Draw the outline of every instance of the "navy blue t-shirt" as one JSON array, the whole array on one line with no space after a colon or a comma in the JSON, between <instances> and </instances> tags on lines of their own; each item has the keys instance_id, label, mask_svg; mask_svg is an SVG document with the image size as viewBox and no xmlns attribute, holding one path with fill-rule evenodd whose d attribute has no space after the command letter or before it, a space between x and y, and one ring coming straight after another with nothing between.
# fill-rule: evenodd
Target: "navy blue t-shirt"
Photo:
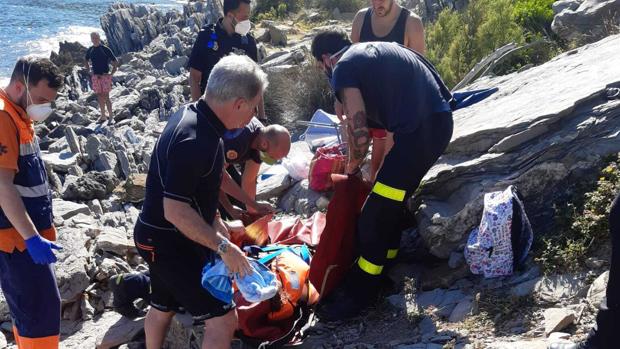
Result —
<instances>
[{"instance_id":1,"label":"navy blue t-shirt","mask_svg":"<svg viewBox=\"0 0 620 349\"><path fill-rule=\"evenodd\" d=\"M260 154L258 150L251 148L251 144L255 139L260 131L264 126L255 116L243 129L240 134L233 138L227 139L224 135L224 144L226 160L227 163L242 164L248 160L252 160L259 164L261 163Z\"/></svg>"},{"instance_id":2,"label":"navy blue t-shirt","mask_svg":"<svg viewBox=\"0 0 620 349\"><path fill-rule=\"evenodd\" d=\"M358 88L361 92L366 108L367 118L391 132L398 133L410 133L415 131L422 121L437 113L451 111L449 102L451 98L449 91L432 65L423 57L414 51L396 43L378 42L367 42L352 45L343 55L333 70L332 86L338 97L344 88Z\"/></svg>"},{"instance_id":3,"label":"navy blue t-shirt","mask_svg":"<svg viewBox=\"0 0 620 349\"><path fill-rule=\"evenodd\" d=\"M213 224L217 208L224 161L222 134L226 131L225 127L202 99L195 103L185 105L171 117L154 148L150 163L146 185L146 194L140 218L145 225L162 230L175 230L174 226L164 218L163 199L167 198L188 203L201 215L208 224ZM169 238L182 237L180 232L171 231Z\"/></svg>"},{"instance_id":4,"label":"navy blue t-shirt","mask_svg":"<svg viewBox=\"0 0 620 349\"><path fill-rule=\"evenodd\" d=\"M91 61L92 69L93 74L97 75L108 74L109 72L109 63L117 60L110 48L104 45L100 44L99 46L92 46L87 50L85 58Z\"/></svg>"}]
</instances>

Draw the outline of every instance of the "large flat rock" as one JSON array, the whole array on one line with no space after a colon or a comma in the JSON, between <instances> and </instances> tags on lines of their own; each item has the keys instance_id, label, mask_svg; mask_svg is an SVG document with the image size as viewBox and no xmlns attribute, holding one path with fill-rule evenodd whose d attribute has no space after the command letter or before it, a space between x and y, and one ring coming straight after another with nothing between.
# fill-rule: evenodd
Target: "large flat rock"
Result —
<instances>
[{"instance_id":1,"label":"large flat rock","mask_svg":"<svg viewBox=\"0 0 620 349\"><path fill-rule=\"evenodd\" d=\"M143 318L133 320L123 317L119 314L114 312L105 312L100 316L95 318L91 321L77 324L66 322L62 323L62 332L68 335L61 338L61 348L87 348L106 349L113 348L130 341L143 330L144 322Z\"/></svg>"},{"instance_id":2,"label":"large flat rock","mask_svg":"<svg viewBox=\"0 0 620 349\"><path fill-rule=\"evenodd\" d=\"M526 209L536 231L543 229L550 221L551 201L568 181L579 180L583 175L594 174L603 157L620 151L620 142L617 137L620 132L620 99L610 100L605 97L608 88L620 86L620 65L616 56L620 49L620 35L616 35L559 56L543 65L505 76L484 79L469 88L499 87L499 91L484 101L456 112L453 139L445 154L425 177L426 184L419 197L421 205L417 215L421 234L432 254L447 259L451 252L464 242L470 230L480 222L484 193L504 189L512 183L518 186L525 198Z\"/></svg>"}]
</instances>

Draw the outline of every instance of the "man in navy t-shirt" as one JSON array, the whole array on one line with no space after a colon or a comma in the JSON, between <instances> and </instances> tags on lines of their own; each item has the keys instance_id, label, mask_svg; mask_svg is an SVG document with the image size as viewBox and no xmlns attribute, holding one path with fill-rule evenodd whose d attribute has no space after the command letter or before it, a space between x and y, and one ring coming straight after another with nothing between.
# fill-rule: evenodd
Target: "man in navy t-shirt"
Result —
<instances>
[{"instance_id":1,"label":"man in navy t-shirt","mask_svg":"<svg viewBox=\"0 0 620 349\"><path fill-rule=\"evenodd\" d=\"M218 198L224 164L224 149L222 137L231 130L244 127L251 119L268 83L266 75L257 64L247 57L232 55L220 60L211 73L206 93L197 102L183 106L170 119L154 148L147 177L145 201L134 231L134 240L139 253L148 264L151 282L150 307L145 321L146 343L147 348L160 348L165 338L167 329L174 314L182 309L190 313L196 321L205 322L205 332L202 348L228 348L238 323L233 303L225 304L209 293L201 284L201 272L206 263L218 255L232 274L238 273L242 276L248 273L251 268L243 252L229 241L231 227L227 226L217 215Z\"/></svg>"},{"instance_id":2,"label":"man in navy t-shirt","mask_svg":"<svg viewBox=\"0 0 620 349\"><path fill-rule=\"evenodd\" d=\"M105 111L107 106L110 123L114 123L112 104L109 95L112 88L112 78L118 67L118 61L110 48L102 44L99 33L95 32L91 33L92 45L87 51L85 56L86 60L86 65L91 71L91 78L92 88L97 96L101 111L101 122L108 120ZM112 70L110 73L110 64L112 64Z\"/></svg>"},{"instance_id":3,"label":"man in navy t-shirt","mask_svg":"<svg viewBox=\"0 0 620 349\"><path fill-rule=\"evenodd\" d=\"M312 53L326 74L337 97L343 106L347 124L348 140L348 160L345 172L350 175L359 174L359 167L365 158L371 139L367 125L369 120L394 134L394 145L385 158L358 221L357 236L360 255L346 279L341 292L337 292L323 302L321 313L324 319L333 320L354 316L373 301L378 292L380 277L387 263L397 256L401 233L406 211L405 200L414 193L424 176L445 150L451 138L453 125L450 103L452 96L431 64L416 52L396 43L376 42L352 44L343 31L327 31L317 35L312 42Z\"/></svg>"}]
</instances>

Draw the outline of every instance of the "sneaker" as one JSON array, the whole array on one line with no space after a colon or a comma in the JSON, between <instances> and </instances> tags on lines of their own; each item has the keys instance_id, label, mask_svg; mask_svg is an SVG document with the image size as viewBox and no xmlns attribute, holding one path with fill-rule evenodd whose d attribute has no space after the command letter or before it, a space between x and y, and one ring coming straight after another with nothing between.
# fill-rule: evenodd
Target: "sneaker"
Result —
<instances>
[{"instance_id":1,"label":"sneaker","mask_svg":"<svg viewBox=\"0 0 620 349\"><path fill-rule=\"evenodd\" d=\"M596 331L592 330L586 339L582 342L575 348L580 349L603 349L599 342L600 342L599 336L598 336Z\"/></svg>"},{"instance_id":2,"label":"sneaker","mask_svg":"<svg viewBox=\"0 0 620 349\"><path fill-rule=\"evenodd\" d=\"M137 309L132 300L128 299L125 289L124 284L124 274L118 274L120 275L113 276L109 279L108 284L109 288L113 294L113 309L120 314L131 319L133 319L144 316L146 314L143 310Z\"/></svg>"}]
</instances>

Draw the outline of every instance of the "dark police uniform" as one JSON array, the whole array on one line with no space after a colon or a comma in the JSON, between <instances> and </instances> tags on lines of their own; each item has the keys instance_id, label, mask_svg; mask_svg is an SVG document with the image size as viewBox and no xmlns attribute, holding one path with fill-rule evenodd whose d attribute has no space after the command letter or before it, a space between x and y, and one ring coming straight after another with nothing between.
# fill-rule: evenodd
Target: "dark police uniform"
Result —
<instances>
[{"instance_id":1,"label":"dark police uniform","mask_svg":"<svg viewBox=\"0 0 620 349\"><path fill-rule=\"evenodd\" d=\"M229 165L226 170L237 184L241 185L242 180L242 176L236 168L238 165L241 170L247 160L252 160L258 164L262 163L259 151L251 148L251 144L257 136L260 130L264 126L255 116L242 130L239 134L232 137L228 137L224 135L225 160ZM229 195L228 197L231 203L243 209L247 209L243 203ZM220 211L224 219L233 219L230 214L221 204Z\"/></svg>"},{"instance_id":2,"label":"dark police uniform","mask_svg":"<svg viewBox=\"0 0 620 349\"><path fill-rule=\"evenodd\" d=\"M240 134L233 138L228 138L224 137L224 143L226 162L230 164L243 164L248 160L252 160L260 165L261 161L259 151L250 147L252 143L258 135L260 131L264 126L255 116L243 129Z\"/></svg>"},{"instance_id":3,"label":"dark police uniform","mask_svg":"<svg viewBox=\"0 0 620 349\"><path fill-rule=\"evenodd\" d=\"M201 86L201 94L204 93L210 73L217 62L223 57L232 53L249 56L253 61L258 61L258 56L256 42L253 36L249 34L242 36L236 33L230 35L224 30L221 17L216 24L211 24L204 27L199 33L192 50L188 66L202 72Z\"/></svg>"},{"instance_id":4,"label":"dark police uniform","mask_svg":"<svg viewBox=\"0 0 620 349\"><path fill-rule=\"evenodd\" d=\"M140 254L149 265L151 280L151 305L162 312L177 311L182 308L188 311L197 322L223 315L233 308L235 304L225 304L215 298L201 286L201 271L206 262L213 258L213 251L189 239L164 218L163 198L167 198L187 203L199 213L208 224L213 224L217 208L224 158L223 142L221 137L226 131L224 126L207 104L202 99L195 103L186 105L172 116L154 148L147 177L145 201L134 232L134 240Z\"/></svg>"},{"instance_id":5,"label":"dark police uniform","mask_svg":"<svg viewBox=\"0 0 620 349\"><path fill-rule=\"evenodd\" d=\"M343 55L334 68L332 83L337 95L341 95L343 88L359 88L364 100L368 120L394 133L394 146L386 156L370 195L365 204L358 222L358 239L360 255L354 270L357 295L364 297L364 288L371 293L378 285L376 277L381 274L386 261L396 257L405 210L404 202L416 189L424 176L446 148L452 135L453 124L450 103L451 95L432 65L416 52L398 44L382 42L371 42L352 45Z\"/></svg>"}]
</instances>

